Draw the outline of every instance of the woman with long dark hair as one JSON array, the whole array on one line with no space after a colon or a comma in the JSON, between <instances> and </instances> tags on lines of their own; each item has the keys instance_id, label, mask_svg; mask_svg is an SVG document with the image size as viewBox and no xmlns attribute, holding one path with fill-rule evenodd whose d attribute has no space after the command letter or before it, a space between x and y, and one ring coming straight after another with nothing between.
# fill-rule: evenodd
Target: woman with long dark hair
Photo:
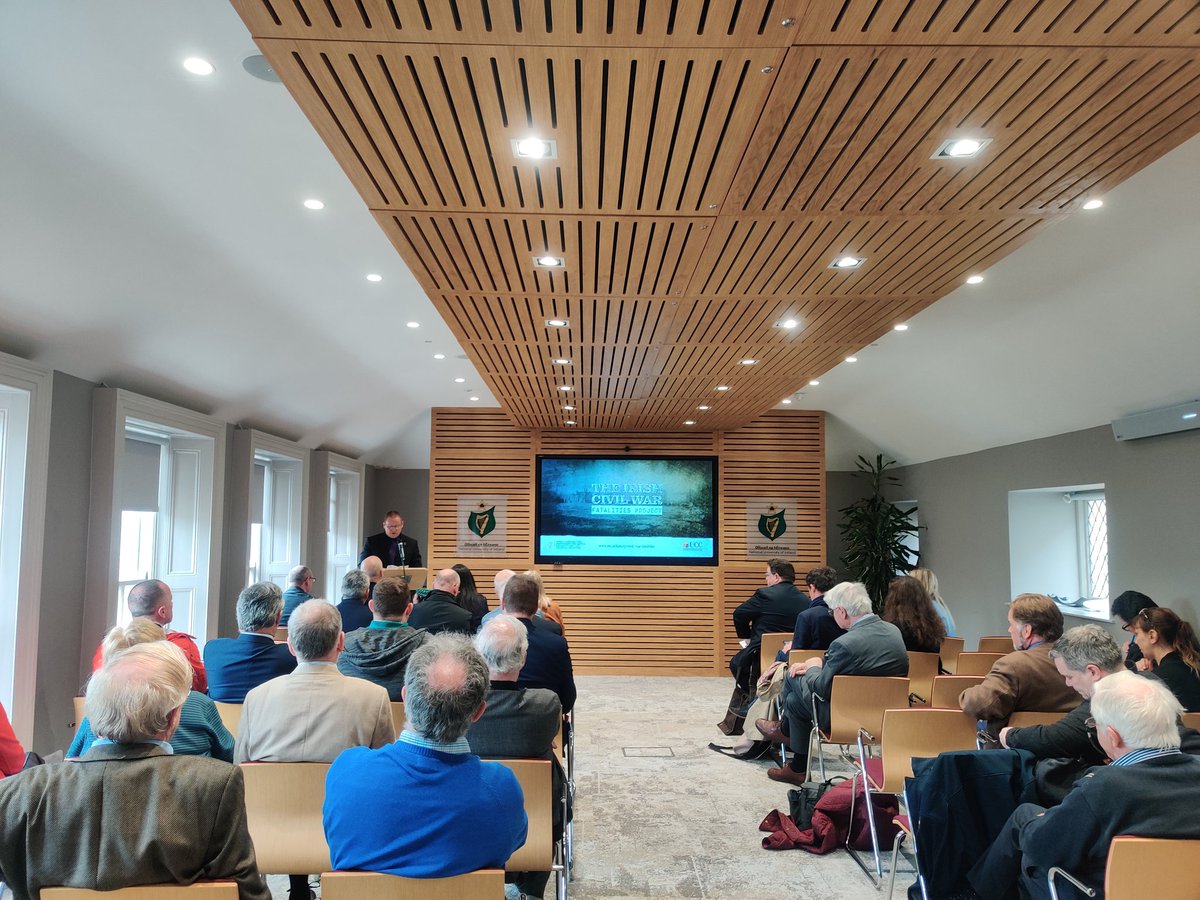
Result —
<instances>
[{"instance_id":1,"label":"woman with long dark hair","mask_svg":"<svg viewBox=\"0 0 1200 900\"><path fill-rule=\"evenodd\" d=\"M1154 609L1158 606L1148 595L1127 589L1112 601L1111 612L1120 624L1123 630L1132 634L1134 633L1133 620L1144 609ZM1126 669L1135 670L1148 667L1151 663L1147 659L1145 667L1137 664L1143 660L1142 654L1135 640L1131 639L1126 648L1125 663Z\"/></svg>"},{"instance_id":2,"label":"woman with long dark hair","mask_svg":"<svg viewBox=\"0 0 1200 900\"><path fill-rule=\"evenodd\" d=\"M907 650L918 652L939 653L942 642L946 635L945 625L935 609L930 595L917 579L910 576L899 576L891 582L884 604L882 618L899 628Z\"/></svg>"},{"instance_id":3,"label":"woman with long dark hair","mask_svg":"<svg viewBox=\"0 0 1200 900\"><path fill-rule=\"evenodd\" d=\"M462 564L455 564L451 567L460 576L460 589L457 597L459 604L471 614L471 633L478 631L483 617L488 613L488 606L486 598L478 591L473 574L469 568Z\"/></svg>"},{"instance_id":4,"label":"woman with long dark hair","mask_svg":"<svg viewBox=\"0 0 1200 900\"><path fill-rule=\"evenodd\" d=\"M1156 607L1142 609L1132 621L1134 638L1144 657L1154 661L1153 671L1171 690L1187 712L1200 711L1200 645L1191 626L1170 609Z\"/></svg>"}]
</instances>

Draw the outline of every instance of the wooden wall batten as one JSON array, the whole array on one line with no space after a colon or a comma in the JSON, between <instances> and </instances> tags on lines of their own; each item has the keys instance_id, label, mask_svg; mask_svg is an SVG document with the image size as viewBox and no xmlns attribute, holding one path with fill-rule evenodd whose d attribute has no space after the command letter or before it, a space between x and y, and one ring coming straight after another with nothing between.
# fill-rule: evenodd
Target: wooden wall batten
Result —
<instances>
[{"instance_id":1,"label":"wooden wall batten","mask_svg":"<svg viewBox=\"0 0 1200 900\"><path fill-rule=\"evenodd\" d=\"M788 526L798 536L796 567L799 572L825 563L824 415L813 411L770 411L737 431L619 432L544 431L518 428L500 409L435 408L432 413L429 564L440 568L460 561L471 568L482 591L494 603L493 579L499 568L525 569L533 567L534 463L537 454L689 454L719 457L719 566L674 566L569 565L539 567L551 596L562 605L576 671L582 674L724 674L738 643L731 622L731 611L763 584L764 560L746 560L745 510L748 498L774 495L797 498L800 508L789 512ZM508 559L457 558L457 499L460 495L503 493L509 497Z\"/></svg>"}]
</instances>

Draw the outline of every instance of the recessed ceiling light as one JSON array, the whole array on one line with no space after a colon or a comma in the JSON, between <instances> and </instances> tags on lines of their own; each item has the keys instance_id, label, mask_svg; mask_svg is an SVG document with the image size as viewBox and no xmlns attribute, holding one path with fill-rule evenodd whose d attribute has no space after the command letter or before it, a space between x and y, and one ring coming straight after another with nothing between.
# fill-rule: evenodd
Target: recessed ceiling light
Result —
<instances>
[{"instance_id":1,"label":"recessed ceiling light","mask_svg":"<svg viewBox=\"0 0 1200 900\"><path fill-rule=\"evenodd\" d=\"M850 363L854 363L858 361L858 358L855 356L849 356L845 358L845 362Z\"/></svg>"},{"instance_id":2,"label":"recessed ceiling light","mask_svg":"<svg viewBox=\"0 0 1200 900\"><path fill-rule=\"evenodd\" d=\"M695 420L685 420L684 425L687 426L693 426L696 424Z\"/></svg>"},{"instance_id":3,"label":"recessed ceiling light","mask_svg":"<svg viewBox=\"0 0 1200 900\"><path fill-rule=\"evenodd\" d=\"M716 387L716 391L722 392L729 391L730 387L726 385L721 385Z\"/></svg>"},{"instance_id":4,"label":"recessed ceiling light","mask_svg":"<svg viewBox=\"0 0 1200 900\"><path fill-rule=\"evenodd\" d=\"M1191 420L1197 418L1198 413L1194 412L1190 412L1182 415L1182 420Z\"/></svg>"},{"instance_id":5,"label":"recessed ceiling light","mask_svg":"<svg viewBox=\"0 0 1200 900\"><path fill-rule=\"evenodd\" d=\"M436 360L443 360L447 357L442 353L437 353L432 356Z\"/></svg>"},{"instance_id":6,"label":"recessed ceiling light","mask_svg":"<svg viewBox=\"0 0 1200 900\"><path fill-rule=\"evenodd\" d=\"M908 324L900 323L893 326L893 330L901 332L908 330Z\"/></svg>"},{"instance_id":7,"label":"recessed ceiling light","mask_svg":"<svg viewBox=\"0 0 1200 900\"><path fill-rule=\"evenodd\" d=\"M746 358L740 360L740 364L748 366L756 364L757 360L752 358Z\"/></svg>"},{"instance_id":8,"label":"recessed ceiling light","mask_svg":"<svg viewBox=\"0 0 1200 900\"><path fill-rule=\"evenodd\" d=\"M553 318L545 320L545 325L548 327L560 328L561 327L569 327L569 320Z\"/></svg>"},{"instance_id":9,"label":"recessed ceiling light","mask_svg":"<svg viewBox=\"0 0 1200 900\"><path fill-rule=\"evenodd\" d=\"M981 283L985 280L982 275L971 275L966 278L966 283L970 285L976 285Z\"/></svg>"},{"instance_id":10,"label":"recessed ceiling light","mask_svg":"<svg viewBox=\"0 0 1200 900\"><path fill-rule=\"evenodd\" d=\"M533 258L534 266L541 268L563 268L565 264L564 258L550 255L544 255Z\"/></svg>"},{"instance_id":11,"label":"recessed ceiling light","mask_svg":"<svg viewBox=\"0 0 1200 900\"><path fill-rule=\"evenodd\" d=\"M313 210L322 210L325 206L324 202L318 199L310 198L303 201L303 205L308 209Z\"/></svg>"},{"instance_id":12,"label":"recessed ceiling light","mask_svg":"<svg viewBox=\"0 0 1200 900\"><path fill-rule=\"evenodd\" d=\"M959 160L975 158L992 140L985 138L980 139L972 138L952 138L943 142L931 157L935 160L955 159Z\"/></svg>"},{"instance_id":13,"label":"recessed ceiling light","mask_svg":"<svg viewBox=\"0 0 1200 900\"><path fill-rule=\"evenodd\" d=\"M567 392L573 390L572 385L562 385L558 387L560 391Z\"/></svg>"},{"instance_id":14,"label":"recessed ceiling light","mask_svg":"<svg viewBox=\"0 0 1200 900\"><path fill-rule=\"evenodd\" d=\"M206 60L198 57L189 57L183 61L182 65L188 71L194 74L204 76L210 75L214 72L214 68L212 64Z\"/></svg>"},{"instance_id":15,"label":"recessed ceiling light","mask_svg":"<svg viewBox=\"0 0 1200 900\"><path fill-rule=\"evenodd\" d=\"M710 409L710 405L700 405L696 408L701 411L706 411Z\"/></svg>"},{"instance_id":16,"label":"recessed ceiling light","mask_svg":"<svg viewBox=\"0 0 1200 900\"><path fill-rule=\"evenodd\" d=\"M1085 202L1082 207L1085 210L1094 210L1100 208L1104 205L1102 200L1098 198L1094 198Z\"/></svg>"},{"instance_id":17,"label":"recessed ceiling light","mask_svg":"<svg viewBox=\"0 0 1200 900\"><path fill-rule=\"evenodd\" d=\"M577 424L575 420L565 420L564 424L569 426L573 426Z\"/></svg>"},{"instance_id":18,"label":"recessed ceiling light","mask_svg":"<svg viewBox=\"0 0 1200 900\"><path fill-rule=\"evenodd\" d=\"M777 327L785 329L793 329L797 327L799 323L797 319L790 318L777 323Z\"/></svg>"},{"instance_id":19,"label":"recessed ceiling light","mask_svg":"<svg viewBox=\"0 0 1200 900\"><path fill-rule=\"evenodd\" d=\"M575 410L575 406L571 405L563 405L562 409L569 412Z\"/></svg>"},{"instance_id":20,"label":"recessed ceiling light","mask_svg":"<svg viewBox=\"0 0 1200 900\"><path fill-rule=\"evenodd\" d=\"M553 361L555 365L570 365L572 362L572 360L568 358L555 358Z\"/></svg>"},{"instance_id":21,"label":"recessed ceiling light","mask_svg":"<svg viewBox=\"0 0 1200 900\"><path fill-rule=\"evenodd\" d=\"M532 137L512 140L511 144L514 156L521 159L550 159L557 158L557 146L555 141Z\"/></svg>"},{"instance_id":22,"label":"recessed ceiling light","mask_svg":"<svg viewBox=\"0 0 1200 900\"><path fill-rule=\"evenodd\" d=\"M420 327L420 323L415 321L408 321L405 326L411 329L416 329Z\"/></svg>"},{"instance_id":23,"label":"recessed ceiling light","mask_svg":"<svg viewBox=\"0 0 1200 900\"><path fill-rule=\"evenodd\" d=\"M820 383L820 381L816 379L812 379L807 383L811 386L818 386Z\"/></svg>"},{"instance_id":24,"label":"recessed ceiling light","mask_svg":"<svg viewBox=\"0 0 1200 900\"><path fill-rule=\"evenodd\" d=\"M780 402L783 404L790 404L792 403L792 399L790 398L785 398Z\"/></svg>"},{"instance_id":25,"label":"recessed ceiling light","mask_svg":"<svg viewBox=\"0 0 1200 900\"><path fill-rule=\"evenodd\" d=\"M479 401L480 398L477 396L472 396L468 399L470 399L470 401L475 402Z\"/></svg>"},{"instance_id":26,"label":"recessed ceiling light","mask_svg":"<svg viewBox=\"0 0 1200 900\"><path fill-rule=\"evenodd\" d=\"M846 270L860 267L866 259L847 255L836 259L828 265L830 268Z\"/></svg>"},{"instance_id":27,"label":"recessed ceiling light","mask_svg":"<svg viewBox=\"0 0 1200 900\"><path fill-rule=\"evenodd\" d=\"M376 273L370 273L365 276L368 281L373 283L377 283L383 280L381 275Z\"/></svg>"},{"instance_id":28,"label":"recessed ceiling light","mask_svg":"<svg viewBox=\"0 0 1200 900\"><path fill-rule=\"evenodd\" d=\"M462 377L456 377L455 379L454 377L454 382L459 384L464 383L466 379Z\"/></svg>"}]
</instances>

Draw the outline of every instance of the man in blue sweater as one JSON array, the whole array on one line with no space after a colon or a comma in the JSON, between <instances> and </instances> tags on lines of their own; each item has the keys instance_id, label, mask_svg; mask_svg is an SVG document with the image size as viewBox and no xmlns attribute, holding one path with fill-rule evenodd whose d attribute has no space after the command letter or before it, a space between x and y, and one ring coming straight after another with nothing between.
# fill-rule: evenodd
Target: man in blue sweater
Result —
<instances>
[{"instance_id":1,"label":"man in blue sweater","mask_svg":"<svg viewBox=\"0 0 1200 900\"><path fill-rule=\"evenodd\" d=\"M482 715L489 686L488 666L466 637L451 632L431 636L409 659L403 690L407 724L397 742L374 751L361 746L344 751L333 763L327 777L323 818L333 869L370 871L416 878L450 877L482 868L503 868L510 855L525 842L528 825L521 788L514 774L500 763L485 762L472 753L465 738L469 726Z\"/></svg>"}]
</instances>

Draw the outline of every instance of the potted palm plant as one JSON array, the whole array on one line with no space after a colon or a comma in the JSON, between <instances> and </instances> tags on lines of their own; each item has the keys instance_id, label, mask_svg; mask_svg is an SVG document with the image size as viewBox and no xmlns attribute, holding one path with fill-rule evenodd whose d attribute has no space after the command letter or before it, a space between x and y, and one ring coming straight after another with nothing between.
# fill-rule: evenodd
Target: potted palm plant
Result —
<instances>
[{"instance_id":1,"label":"potted palm plant","mask_svg":"<svg viewBox=\"0 0 1200 900\"><path fill-rule=\"evenodd\" d=\"M845 555L840 558L846 579L861 581L866 587L876 612L880 611L890 583L897 573L909 571L916 563L914 553L903 543L906 536L916 534L919 528L909 518L915 507L905 511L886 499L883 488L899 486L901 481L887 470L896 465L895 460L886 460L879 453L873 463L861 455L857 459L858 476L867 480L870 493L839 511L843 517L839 530L846 547Z\"/></svg>"}]
</instances>

